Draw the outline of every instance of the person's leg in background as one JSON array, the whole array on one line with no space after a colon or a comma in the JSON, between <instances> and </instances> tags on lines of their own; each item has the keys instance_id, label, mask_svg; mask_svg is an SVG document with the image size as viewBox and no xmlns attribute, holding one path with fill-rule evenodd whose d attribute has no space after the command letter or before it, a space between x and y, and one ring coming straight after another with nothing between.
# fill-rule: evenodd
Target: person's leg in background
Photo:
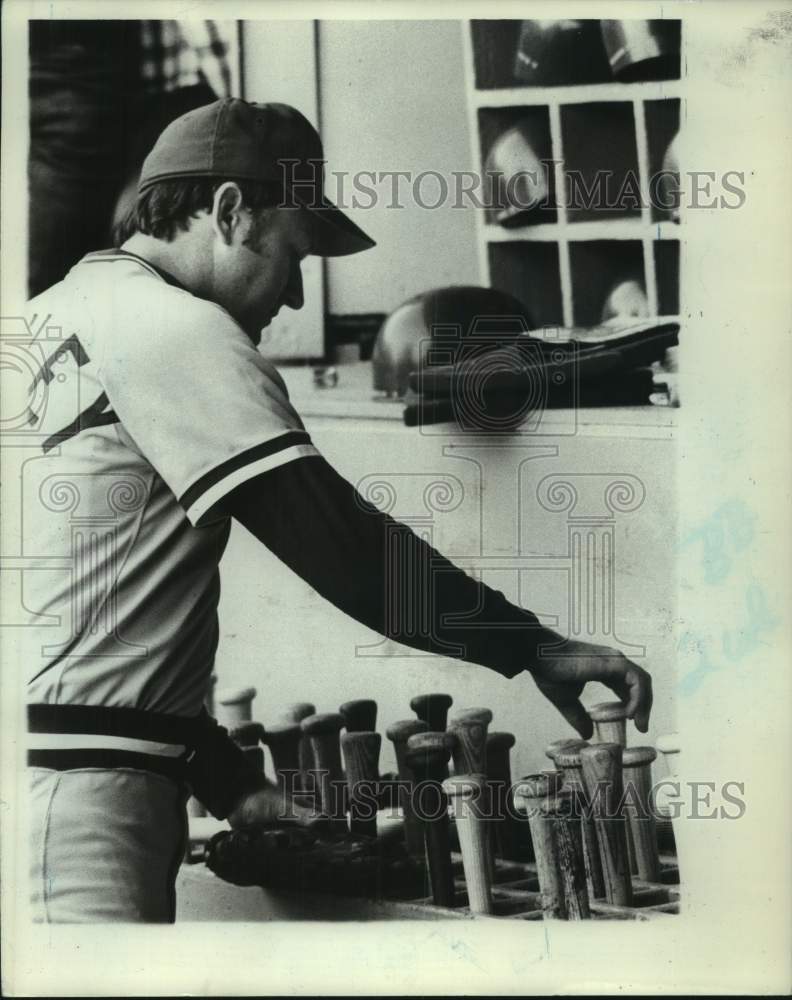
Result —
<instances>
[{"instance_id":1,"label":"person's leg in background","mask_svg":"<svg viewBox=\"0 0 792 1000\"><path fill-rule=\"evenodd\" d=\"M163 127L188 110L214 101L217 95L206 81L158 93L142 78L140 21L32 21L30 31L30 116L28 290L32 297L56 282L86 253L111 245L115 223L134 199L140 166Z\"/></svg>"},{"instance_id":2,"label":"person's leg in background","mask_svg":"<svg viewBox=\"0 0 792 1000\"><path fill-rule=\"evenodd\" d=\"M59 21L31 21L30 26L30 108L28 285L32 297L62 278L83 255L106 245L110 216L124 167L124 138L129 126L129 97L136 92L139 56L136 21Z\"/></svg>"},{"instance_id":3,"label":"person's leg in background","mask_svg":"<svg viewBox=\"0 0 792 1000\"><path fill-rule=\"evenodd\" d=\"M186 789L169 778L145 771L89 769L60 771L30 766L31 813L30 842L30 877L32 914L35 922L60 923L134 922L173 922L175 918L175 878L187 844Z\"/></svg>"}]
</instances>

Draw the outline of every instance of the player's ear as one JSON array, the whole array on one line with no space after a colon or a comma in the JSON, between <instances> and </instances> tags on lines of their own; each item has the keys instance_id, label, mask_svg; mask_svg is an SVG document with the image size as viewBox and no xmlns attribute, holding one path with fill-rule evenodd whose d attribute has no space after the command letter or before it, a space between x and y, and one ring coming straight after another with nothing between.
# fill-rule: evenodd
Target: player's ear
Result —
<instances>
[{"instance_id":1,"label":"player's ear","mask_svg":"<svg viewBox=\"0 0 792 1000\"><path fill-rule=\"evenodd\" d=\"M214 195L211 217L213 231L225 245L230 245L242 221L243 197L238 184L232 181L226 181L217 188Z\"/></svg>"}]
</instances>

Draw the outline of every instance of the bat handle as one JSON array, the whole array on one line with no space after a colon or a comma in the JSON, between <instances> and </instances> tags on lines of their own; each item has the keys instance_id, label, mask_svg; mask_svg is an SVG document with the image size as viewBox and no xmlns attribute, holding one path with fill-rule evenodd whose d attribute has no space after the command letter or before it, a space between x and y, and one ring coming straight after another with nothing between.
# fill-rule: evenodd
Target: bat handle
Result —
<instances>
[{"instance_id":1,"label":"bat handle","mask_svg":"<svg viewBox=\"0 0 792 1000\"><path fill-rule=\"evenodd\" d=\"M243 688L225 689L216 693L217 713L218 721L228 729L245 722L252 721L252 704L257 692L255 687L245 687Z\"/></svg>"},{"instance_id":2,"label":"bat handle","mask_svg":"<svg viewBox=\"0 0 792 1000\"><path fill-rule=\"evenodd\" d=\"M410 707L415 713L418 719L427 723L429 731L442 732L446 731L448 711L454 700L450 695L443 693L428 693L413 697L410 702Z\"/></svg>"},{"instance_id":3,"label":"bat handle","mask_svg":"<svg viewBox=\"0 0 792 1000\"><path fill-rule=\"evenodd\" d=\"M485 802L487 789L485 776L481 774L456 775L445 780L442 787L448 798L455 819L459 838L467 889L469 907L473 913L490 914L494 912L492 893L491 860Z\"/></svg>"},{"instance_id":4,"label":"bat handle","mask_svg":"<svg viewBox=\"0 0 792 1000\"><path fill-rule=\"evenodd\" d=\"M346 732L341 735L341 747L346 767L349 794L350 832L355 835L377 837L377 809L376 794L381 743L381 734L374 732Z\"/></svg>"},{"instance_id":5,"label":"bat handle","mask_svg":"<svg viewBox=\"0 0 792 1000\"><path fill-rule=\"evenodd\" d=\"M520 804L528 817L533 843L544 917L566 918L565 896L555 841L552 817L543 810L544 805L554 800L561 787L562 779L560 772L547 772L522 777L514 788L515 801Z\"/></svg>"},{"instance_id":6,"label":"bat handle","mask_svg":"<svg viewBox=\"0 0 792 1000\"><path fill-rule=\"evenodd\" d=\"M450 830L447 799L442 789L443 775L447 774L447 765L450 753L451 741L447 734L429 733L417 733L407 740L406 763L415 775L416 783L414 790L416 795L415 810L423 825L427 864L433 901L436 905L451 907L456 905L455 890L451 857Z\"/></svg>"},{"instance_id":7,"label":"bat handle","mask_svg":"<svg viewBox=\"0 0 792 1000\"><path fill-rule=\"evenodd\" d=\"M343 718L347 732L372 732L376 730L377 707L376 701L369 699L360 699L346 702L339 707L339 713Z\"/></svg>"},{"instance_id":8,"label":"bat handle","mask_svg":"<svg viewBox=\"0 0 792 1000\"><path fill-rule=\"evenodd\" d=\"M554 844L564 901L565 916L569 920L589 919L591 915L585 867L579 808L581 800L573 794L562 791L558 797L547 800L542 808L543 814L550 822L553 828Z\"/></svg>"},{"instance_id":9,"label":"bat handle","mask_svg":"<svg viewBox=\"0 0 792 1000\"><path fill-rule=\"evenodd\" d=\"M638 877L646 881L657 882L660 878L660 865L657 844L657 830L655 818L651 803L651 793L652 783L651 766L657 755L652 747L638 747L623 750L623 776L625 785L627 818L631 832Z\"/></svg>"},{"instance_id":10,"label":"bat handle","mask_svg":"<svg viewBox=\"0 0 792 1000\"><path fill-rule=\"evenodd\" d=\"M299 748L302 735L300 724L287 722L273 725L267 727L262 740L269 748L274 768L280 784L285 791L292 795L298 790L298 783L300 774L299 757Z\"/></svg>"},{"instance_id":11,"label":"bat handle","mask_svg":"<svg viewBox=\"0 0 792 1000\"><path fill-rule=\"evenodd\" d=\"M344 784L340 753L339 734L344 724L342 715L334 713L323 713L306 717L301 722L302 733L309 738L313 756L313 769L309 775L318 786L319 798L322 810L327 816L345 823L343 785Z\"/></svg>"},{"instance_id":12,"label":"bat handle","mask_svg":"<svg viewBox=\"0 0 792 1000\"><path fill-rule=\"evenodd\" d=\"M298 788L304 791L312 790L309 774L313 766L313 754L308 736L303 736L300 741L299 748L299 766L300 772L297 783ZM287 706L283 713L282 717L285 722L300 723L303 718L316 714L316 708L312 703L300 702Z\"/></svg>"},{"instance_id":13,"label":"bat handle","mask_svg":"<svg viewBox=\"0 0 792 1000\"><path fill-rule=\"evenodd\" d=\"M575 798L581 831L589 896L591 900L605 898L605 887L595 822L587 807L587 799L582 774L580 750L589 745L586 741L574 741L556 750L553 759L563 778L563 787Z\"/></svg>"},{"instance_id":14,"label":"bat handle","mask_svg":"<svg viewBox=\"0 0 792 1000\"><path fill-rule=\"evenodd\" d=\"M630 907L632 903L632 891L625 819L623 812L622 745L614 744L595 744L580 750L583 780L596 828L607 903Z\"/></svg>"},{"instance_id":15,"label":"bat handle","mask_svg":"<svg viewBox=\"0 0 792 1000\"><path fill-rule=\"evenodd\" d=\"M510 860L518 860L521 855L518 848L519 834L516 818L509 806L509 794L512 783L511 779L510 752L516 741L514 734L502 732L489 732L486 745L487 753L489 793L492 805L494 840L501 857Z\"/></svg>"},{"instance_id":16,"label":"bat handle","mask_svg":"<svg viewBox=\"0 0 792 1000\"><path fill-rule=\"evenodd\" d=\"M408 851L412 856L422 857L425 849L423 827L413 808L412 792L415 781L415 776L406 759L408 738L414 735L428 731L429 727L427 723L419 719L395 721L386 731L387 738L393 743L396 758L399 784L399 801L404 821L405 844Z\"/></svg>"},{"instance_id":17,"label":"bat handle","mask_svg":"<svg viewBox=\"0 0 792 1000\"><path fill-rule=\"evenodd\" d=\"M626 705L621 702L604 702L593 706L587 711L594 725L593 743L617 743L623 747L627 746L626 731Z\"/></svg>"}]
</instances>

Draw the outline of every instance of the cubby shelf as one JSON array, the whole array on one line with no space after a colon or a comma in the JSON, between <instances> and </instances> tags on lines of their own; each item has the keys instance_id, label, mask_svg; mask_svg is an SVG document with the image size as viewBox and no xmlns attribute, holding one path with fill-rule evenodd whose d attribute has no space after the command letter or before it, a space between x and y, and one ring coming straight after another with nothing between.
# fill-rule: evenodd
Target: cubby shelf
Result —
<instances>
[{"instance_id":1,"label":"cubby shelf","mask_svg":"<svg viewBox=\"0 0 792 1000\"><path fill-rule=\"evenodd\" d=\"M636 218L615 222L611 221L597 222L586 221L549 224L526 225L521 227L505 228L496 224L485 225L485 235L488 243L523 241L557 241L562 230L567 241L581 240L608 239L618 240L627 239L631 240L644 238L649 232L650 237L657 240L679 240L680 228L677 224L667 221L652 222L648 225L641 219Z\"/></svg>"},{"instance_id":2,"label":"cubby shelf","mask_svg":"<svg viewBox=\"0 0 792 1000\"><path fill-rule=\"evenodd\" d=\"M525 105L537 105L546 106L562 104L590 103L603 101L660 100L679 98L681 91L681 82L676 81L654 81L635 83L618 83L559 86L550 88L525 85L503 88L472 91L472 102L476 108L498 108Z\"/></svg>"},{"instance_id":3,"label":"cubby shelf","mask_svg":"<svg viewBox=\"0 0 792 1000\"><path fill-rule=\"evenodd\" d=\"M679 79L626 83L614 82L594 59L591 63L598 82L561 84L551 87L517 83L507 87L520 21L468 21L465 33L465 65L469 117L475 166L486 175L492 145L505 130L523 128L537 160L545 164L544 185L551 195L528 215L500 224L491 208L476 213L481 282L508 291L524 302L537 325L593 324L599 321L613 283L634 282L643 287L648 314L670 313L679 309L679 253L680 227L656 201L649 179L661 170L666 149L679 128L683 85ZM595 176L604 177L607 170L607 205L594 208L585 202ZM595 34L593 22L585 22L585 32ZM476 86L479 78L497 86Z\"/></svg>"}]
</instances>

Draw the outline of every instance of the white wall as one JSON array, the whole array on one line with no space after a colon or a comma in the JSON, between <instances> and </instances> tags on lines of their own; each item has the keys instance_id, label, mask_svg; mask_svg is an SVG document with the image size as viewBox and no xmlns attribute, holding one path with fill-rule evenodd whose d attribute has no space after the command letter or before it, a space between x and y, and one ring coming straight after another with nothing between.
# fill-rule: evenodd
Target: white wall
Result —
<instances>
[{"instance_id":1,"label":"white wall","mask_svg":"<svg viewBox=\"0 0 792 1000\"><path fill-rule=\"evenodd\" d=\"M396 518L426 517L427 487L447 480L455 501L429 517L435 546L451 559L482 555L506 557L507 564L520 556L545 557L548 566L523 572L519 587L514 571L485 570L483 580L538 613L546 623L569 635L570 575L566 565L568 515L543 509L536 499L537 483L548 474L586 474L587 479L638 477L647 492L640 509L614 516L614 595L617 644L632 656L635 644L644 647L644 656L635 656L653 675L655 702L650 733L644 737L631 727L631 745L654 745L657 735L676 730L673 621L676 617L674 583L676 509L673 440L647 439L640 433L509 439L508 447L477 451L462 432L425 435L394 422L313 418L305 423L322 454L353 484L371 477L386 485L375 501L382 505L390 488L396 495ZM222 567L221 635L216 664L220 687L254 684L259 692L253 716L267 726L289 702L312 701L319 711L335 711L344 700L373 697L379 704L378 730L383 733L394 720L411 717L410 697L429 691L446 691L454 697L455 710L484 705L494 711L492 729L512 731L518 739L512 756L515 776L545 767L544 749L551 740L575 734L540 694L527 674L510 681L487 669L385 643L377 652L359 648L383 641L379 636L336 610L235 523ZM613 700L613 695L599 685L590 685L584 703ZM533 444L556 446L559 454L529 459ZM390 742L383 738L382 770L392 769L395 763ZM614 644L614 638L598 632L587 638ZM469 449L483 469L460 455ZM442 507L442 489L434 497Z\"/></svg>"},{"instance_id":2,"label":"white wall","mask_svg":"<svg viewBox=\"0 0 792 1000\"><path fill-rule=\"evenodd\" d=\"M332 171L437 171L442 174L473 169L463 75L462 21L321 21L319 27L320 120L328 167ZM358 256L327 261L328 310L336 314L391 310L406 298L425 289L450 284L479 283L474 208L425 210L408 200L404 209L390 209L382 205L351 212L353 217L377 242L377 247ZM434 189L426 185L425 201L434 198Z\"/></svg>"}]
</instances>

